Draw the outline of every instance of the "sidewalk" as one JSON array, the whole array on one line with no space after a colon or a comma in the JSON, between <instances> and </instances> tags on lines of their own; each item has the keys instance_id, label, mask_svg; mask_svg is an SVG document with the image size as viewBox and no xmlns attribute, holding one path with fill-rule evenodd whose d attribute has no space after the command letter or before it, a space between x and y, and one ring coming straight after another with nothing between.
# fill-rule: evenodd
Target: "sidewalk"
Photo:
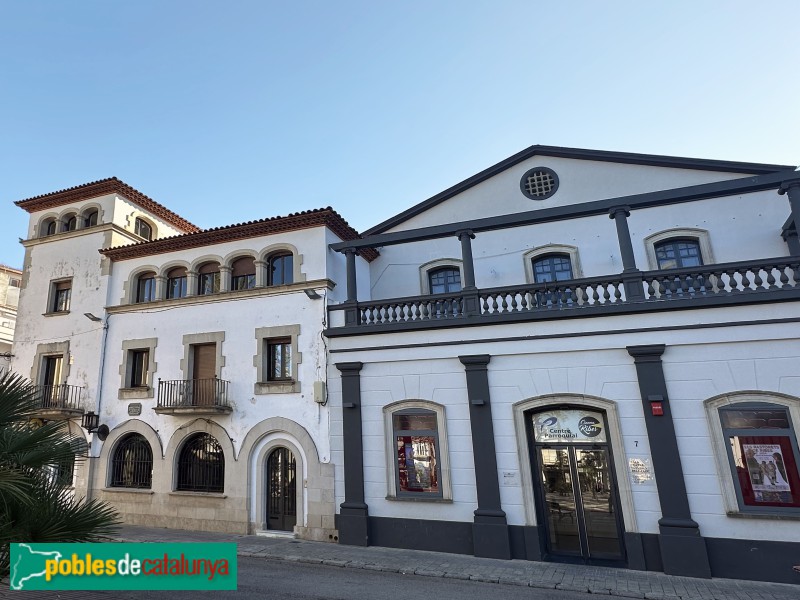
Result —
<instances>
[{"instance_id":1,"label":"sidewalk","mask_svg":"<svg viewBox=\"0 0 800 600\"><path fill-rule=\"evenodd\" d=\"M712 600L797 600L800 596L800 586L725 579L708 580L671 576L659 573L600 567L514 560L510 561L478 558L472 556L376 547L358 547L282 538L211 533L129 526L123 526L118 536L119 541L140 542L234 542L238 544L238 555L243 556L360 569L487 582L500 584L588 592L627 598Z\"/></svg>"}]
</instances>

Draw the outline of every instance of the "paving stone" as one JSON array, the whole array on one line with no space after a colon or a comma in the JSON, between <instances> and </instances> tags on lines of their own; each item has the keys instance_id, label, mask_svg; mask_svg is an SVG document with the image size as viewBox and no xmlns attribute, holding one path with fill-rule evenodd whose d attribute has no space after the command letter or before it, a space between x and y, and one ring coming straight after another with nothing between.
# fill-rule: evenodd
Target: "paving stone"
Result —
<instances>
[{"instance_id":1,"label":"paving stone","mask_svg":"<svg viewBox=\"0 0 800 600\"><path fill-rule=\"evenodd\" d=\"M554 587L561 590L583 592L588 592L589 590L587 585L577 585L573 583L559 583Z\"/></svg>"}]
</instances>

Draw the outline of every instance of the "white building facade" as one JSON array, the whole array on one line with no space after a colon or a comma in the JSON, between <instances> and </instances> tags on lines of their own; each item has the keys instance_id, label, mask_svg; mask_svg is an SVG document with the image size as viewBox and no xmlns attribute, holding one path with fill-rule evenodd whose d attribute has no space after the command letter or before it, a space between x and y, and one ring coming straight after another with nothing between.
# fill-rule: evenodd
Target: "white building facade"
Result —
<instances>
[{"instance_id":1,"label":"white building facade","mask_svg":"<svg viewBox=\"0 0 800 600\"><path fill-rule=\"evenodd\" d=\"M735 163L534 146L365 232L360 240L331 246L352 260L347 301L329 309L332 458L336 468L337 523L342 543L418 548L500 558L581 562L704 577L715 576L793 582L800 531L800 457L797 440L800 424L800 252L795 224L800 222L800 175L790 166ZM381 255L369 264L368 293L354 257L376 247Z\"/></svg>"},{"instance_id":2,"label":"white building facade","mask_svg":"<svg viewBox=\"0 0 800 600\"><path fill-rule=\"evenodd\" d=\"M101 498L115 506L126 523L240 533L259 531L285 532L309 539L335 541L333 469L329 441L330 411L326 404L326 343L322 334L326 302L344 300L344 285L336 289L335 274L344 275L345 259L327 247L358 236L334 210L323 209L203 231L117 179L110 179L18 202L31 216L14 368L38 386L41 419L67 419L74 434L86 435L91 444L90 459L79 464L74 473L75 494ZM94 425L86 416L100 415ZM94 430L87 435L80 423Z\"/></svg>"}]
</instances>

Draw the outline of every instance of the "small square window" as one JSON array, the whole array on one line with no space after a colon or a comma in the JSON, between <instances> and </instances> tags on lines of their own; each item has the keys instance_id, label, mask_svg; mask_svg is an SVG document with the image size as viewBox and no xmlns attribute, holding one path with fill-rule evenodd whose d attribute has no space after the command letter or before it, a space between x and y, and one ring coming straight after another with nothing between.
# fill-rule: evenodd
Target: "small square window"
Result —
<instances>
[{"instance_id":1,"label":"small square window","mask_svg":"<svg viewBox=\"0 0 800 600\"><path fill-rule=\"evenodd\" d=\"M267 381L288 381L292 380L292 350L290 338L274 339L266 340L267 348Z\"/></svg>"},{"instance_id":2,"label":"small square window","mask_svg":"<svg viewBox=\"0 0 800 600\"><path fill-rule=\"evenodd\" d=\"M62 281L53 283L52 286L51 304L49 312L67 312L70 310L71 290L71 280L67 281Z\"/></svg>"},{"instance_id":3,"label":"small square window","mask_svg":"<svg viewBox=\"0 0 800 600\"><path fill-rule=\"evenodd\" d=\"M19 288L21 285L21 280L16 278L11 278L9 282L10 287L15 287Z\"/></svg>"}]
</instances>

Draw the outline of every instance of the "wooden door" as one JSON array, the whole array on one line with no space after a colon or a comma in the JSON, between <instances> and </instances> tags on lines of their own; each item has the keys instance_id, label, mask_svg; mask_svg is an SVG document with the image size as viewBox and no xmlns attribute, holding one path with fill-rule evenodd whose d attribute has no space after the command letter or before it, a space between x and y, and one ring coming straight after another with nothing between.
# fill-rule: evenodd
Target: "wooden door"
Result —
<instances>
[{"instance_id":1,"label":"wooden door","mask_svg":"<svg viewBox=\"0 0 800 600\"><path fill-rule=\"evenodd\" d=\"M192 384L193 390L193 405L204 406L214 405L216 398L216 344L193 345L193 380Z\"/></svg>"}]
</instances>

